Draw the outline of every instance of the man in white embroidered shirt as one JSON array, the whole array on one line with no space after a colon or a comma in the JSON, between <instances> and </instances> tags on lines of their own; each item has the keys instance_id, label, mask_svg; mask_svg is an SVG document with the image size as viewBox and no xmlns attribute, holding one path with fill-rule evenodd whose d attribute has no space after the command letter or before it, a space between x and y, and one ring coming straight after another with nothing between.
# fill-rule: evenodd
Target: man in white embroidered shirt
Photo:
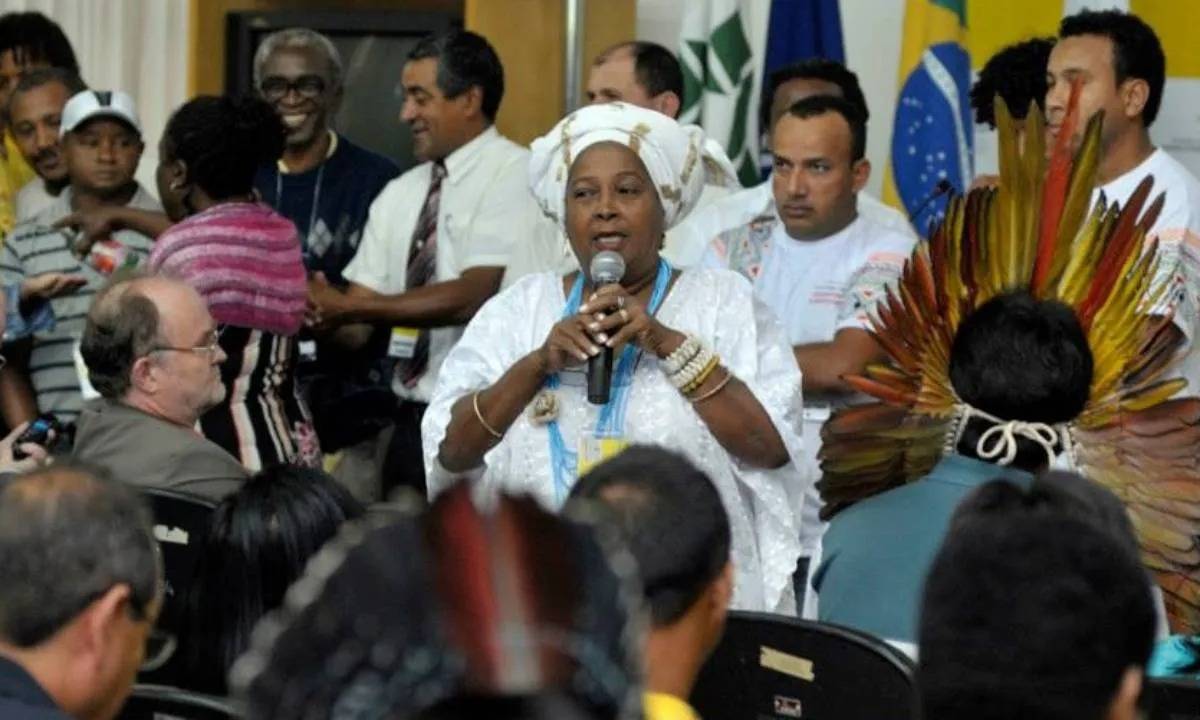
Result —
<instances>
[{"instance_id":1,"label":"man in white embroidered shirt","mask_svg":"<svg viewBox=\"0 0 1200 720\"><path fill-rule=\"evenodd\" d=\"M499 288L513 241L528 236L540 215L526 188L527 150L501 136L493 125L503 93L503 68L494 50L485 38L465 30L424 38L410 54L401 74L405 99L400 119L412 128L414 153L423 162L387 185L372 205L357 253L342 273L350 286L342 293L318 275L310 283L310 321L323 329L364 322L392 328L389 355L397 361L393 387L400 399L388 461L384 467L384 493L399 484L425 491L419 426L442 359L461 334L462 327Z\"/></svg>"},{"instance_id":2,"label":"man in white embroidered shirt","mask_svg":"<svg viewBox=\"0 0 1200 720\"><path fill-rule=\"evenodd\" d=\"M756 295L781 318L803 375L805 452L808 478L815 482L821 427L833 404L846 403L852 393L841 377L862 372L867 364L883 357L881 348L868 331L868 315L885 288L897 278L915 242L909 234L885 226L858 211L858 193L870 177L870 164L865 158L866 120L855 104L832 95L813 95L791 105L774 125L772 135L774 211L716 237L702 258L701 266L734 269L754 283ZM820 499L811 483L806 486L801 519L801 574L806 570L804 560L813 556L824 528L818 517Z\"/></svg>"},{"instance_id":3,"label":"man in white embroidered shirt","mask_svg":"<svg viewBox=\"0 0 1200 720\"><path fill-rule=\"evenodd\" d=\"M1079 119L1072 143L1078 148L1088 118L1098 111L1103 112L1101 152L1094 203L1102 192L1107 201L1125 205L1138 185L1148 176L1153 176L1152 199L1165 191L1163 209L1147 236L1159 240L1159 276L1173 276L1177 291L1159 306L1163 313L1173 310L1174 325L1191 342L1177 371L1188 380L1187 394L1194 394L1200 387L1200 352L1196 340L1200 295L1200 182L1183 165L1152 143L1148 129L1156 118L1161 103L1165 78L1165 55L1154 31L1136 15L1111 10L1099 12L1084 11L1062 19L1058 40L1050 54L1047 70L1046 110L1049 140L1054 139L1065 116L1072 83L1080 83Z\"/></svg>"}]
</instances>

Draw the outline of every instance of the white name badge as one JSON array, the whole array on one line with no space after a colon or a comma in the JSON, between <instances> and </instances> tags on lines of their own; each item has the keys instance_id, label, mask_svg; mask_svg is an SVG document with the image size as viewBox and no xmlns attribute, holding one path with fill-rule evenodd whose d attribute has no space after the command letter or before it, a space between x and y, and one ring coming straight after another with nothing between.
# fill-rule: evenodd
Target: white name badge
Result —
<instances>
[{"instance_id":1,"label":"white name badge","mask_svg":"<svg viewBox=\"0 0 1200 720\"><path fill-rule=\"evenodd\" d=\"M298 350L300 359L306 361L311 361L317 359L317 345L315 340L307 339L309 340L301 340L298 344Z\"/></svg>"},{"instance_id":2,"label":"white name badge","mask_svg":"<svg viewBox=\"0 0 1200 720\"><path fill-rule=\"evenodd\" d=\"M388 349L388 358L409 359L415 356L415 349L420 332L417 328L393 327L391 332Z\"/></svg>"}]
</instances>

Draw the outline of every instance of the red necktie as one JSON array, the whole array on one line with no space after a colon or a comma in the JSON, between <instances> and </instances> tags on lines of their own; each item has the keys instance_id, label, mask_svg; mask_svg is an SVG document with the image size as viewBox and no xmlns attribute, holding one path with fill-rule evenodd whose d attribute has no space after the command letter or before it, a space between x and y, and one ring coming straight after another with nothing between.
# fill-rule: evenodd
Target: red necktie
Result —
<instances>
[{"instance_id":1,"label":"red necktie","mask_svg":"<svg viewBox=\"0 0 1200 720\"><path fill-rule=\"evenodd\" d=\"M413 234L407 261L406 290L411 290L426 285L433 279L436 268L437 222L441 184L446 174L446 168L441 160L432 164L430 185ZM419 333L412 357L400 360L395 370L404 387L414 387L427 368L429 357L429 331L423 328Z\"/></svg>"}]
</instances>

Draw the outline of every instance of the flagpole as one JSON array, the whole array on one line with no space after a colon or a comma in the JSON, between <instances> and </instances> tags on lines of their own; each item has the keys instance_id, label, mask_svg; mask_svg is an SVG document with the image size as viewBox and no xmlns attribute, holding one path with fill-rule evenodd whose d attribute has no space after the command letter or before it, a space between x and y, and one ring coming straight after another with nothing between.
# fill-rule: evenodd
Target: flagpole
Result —
<instances>
[{"instance_id":1,"label":"flagpole","mask_svg":"<svg viewBox=\"0 0 1200 720\"><path fill-rule=\"evenodd\" d=\"M578 107L581 95L580 84L583 56L585 0L564 0L565 8L565 62L563 116L567 115Z\"/></svg>"}]
</instances>

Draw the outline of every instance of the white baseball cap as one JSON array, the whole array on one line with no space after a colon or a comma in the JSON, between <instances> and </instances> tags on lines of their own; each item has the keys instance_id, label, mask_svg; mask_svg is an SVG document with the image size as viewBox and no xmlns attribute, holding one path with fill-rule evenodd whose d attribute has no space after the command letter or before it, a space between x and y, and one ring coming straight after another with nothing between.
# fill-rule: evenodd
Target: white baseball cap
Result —
<instances>
[{"instance_id":1,"label":"white baseball cap","mask_svg":"<svg viewBox=\"0 0 1200 720\"><path fill-rule=\"evenodd\" d=\"M72 96L65 105L61 116L60 137L75 129L88 120L99 117L109 117L124 121L130 125L141 135L142 129L136 111L133 99L129 94L119 91L84 90Z\"/></svg>"}]
</instances>

